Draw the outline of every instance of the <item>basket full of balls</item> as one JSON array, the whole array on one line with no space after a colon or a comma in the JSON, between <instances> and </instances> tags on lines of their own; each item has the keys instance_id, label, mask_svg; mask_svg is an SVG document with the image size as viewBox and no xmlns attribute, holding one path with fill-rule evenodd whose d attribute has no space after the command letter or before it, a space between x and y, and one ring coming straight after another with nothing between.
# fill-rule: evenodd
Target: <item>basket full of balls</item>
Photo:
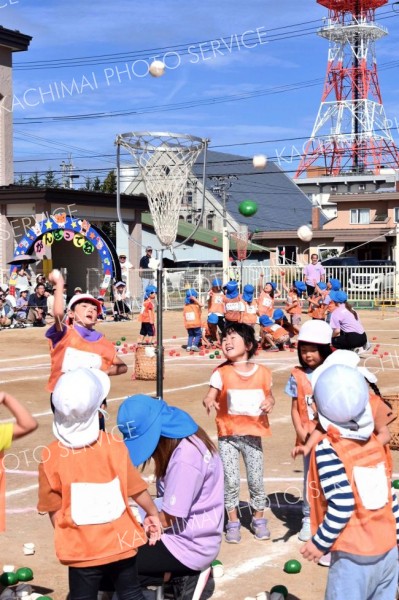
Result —
<instances>
[{"instance_id":1,"label":"basket full of balls","mask_svg":"<svg viewBox=\"0 0 399 600\"><path fill-rule=\"evenodd\" d=\"M140 380L156 380L157 376L157 358L156 347L152 344L138 344L135 354L135 379Z\"/></svg>"}]
</instances>

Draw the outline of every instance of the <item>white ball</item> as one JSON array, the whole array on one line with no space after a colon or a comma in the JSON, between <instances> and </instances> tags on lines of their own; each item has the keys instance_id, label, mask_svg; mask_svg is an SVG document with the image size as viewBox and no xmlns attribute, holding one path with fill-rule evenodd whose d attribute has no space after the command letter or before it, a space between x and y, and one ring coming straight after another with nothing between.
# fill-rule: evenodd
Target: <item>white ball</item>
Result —
<instances>
[{"instance_id":1,"label":"white ball","mask_svg":"<svg viewBox=\"0 0 399 600\"><path fill-rule=\"evenodd\" d=\"M54 280L58 280L60 278L61 274L61 272L57 269L53 269L52 274Z\"/></svg>"},{"instance_id":2,"label":"white ball","mask_svg":"<svg viewBox=\"0 0 399 600\"><path fill-rule=\"evenodd\" d=\"M154 77L159 77L165 74L165 65L162 61L158 60L155 60L150 64L149 69L149 73Z\"/></svg>"},{"instance_id":3,"label":"white ball","mask_svg":"<svg viewBox=\"0 0 399 600\"><path fill-rule=\"evenodd\" d=\"M301 240L305 242L309 242L312 240L313 234L313 233L310 227L306 225L303 225L299 227L297 231L297 235Z\"/></svg>"},{"instance_id":4,"label":"white ball","mask_svg":"<svg viewBox=\"0 0 399 600\"><path fill-rule=\"evenodd\" d=\"M265 167L267 163L267 157L264 155L254 155L253 160L253 164L254 168L265 168Z\"/></svg>"}]
</instances>

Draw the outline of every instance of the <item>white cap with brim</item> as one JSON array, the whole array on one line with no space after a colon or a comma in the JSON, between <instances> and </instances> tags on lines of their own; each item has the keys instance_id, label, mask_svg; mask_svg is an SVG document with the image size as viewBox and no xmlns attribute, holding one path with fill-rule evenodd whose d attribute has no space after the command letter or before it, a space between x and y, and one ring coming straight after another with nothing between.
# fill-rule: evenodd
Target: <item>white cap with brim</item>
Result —
<instances>
[{"instance_id":1,"label":"white cap with brim","mask_svg":"<svg viewBox=\"0 0 399 600\"><path fill-rule=\"evenodd\" d=\"M86 301L90 303L95 305L97 308L97 314L101 314L102 310L101 303L95 298L90 294L75 294L70 300L67 307L68 310L72 310L74 306L77 302L82 302Z\"/></svg>"},{"instance_id":2,"label":"white cap with brim","mask_svg":"<svg viewBox=\"0 0 399 600\"><path fill-rule=\"evenodd\" d=\"M318 417L321 425L326 432L331 425L338 430L343 438L362 440L368 440L374 429L374 422L369 399L369 388L363 375L355 368L341 364L336 364L325 367L324 363L314 371L312 378L313 393L318 412Z\"/></svg>"},{"instance_id":3,"label":"white cap with brim","mask_svg":"<svg viewBox=\"0 0 399 600\"><path fill-rule=\"evenodd\" d=\"M332 330L330 326L325 322L320 320L311 320L304 323L301 327L298 336L297 340L314 344L318 344L325 345L331 344L332 336Z\"/></svg>"},{"instance_id":4,"label":"white cap with brim","mask_svg":"<svg viewBox=\"0 0 399 600\"><path fill-rule=\"evenodd\" d=\"M57 382L52 397L54 408L53 434L65 447L78 448L94 443L98 438L99 434L99 419L98 412L103 401L108 395L110 388L110 379L106 373L97 369L85 369L81 368L63 374Z\"/></svg>"}]
</instances>

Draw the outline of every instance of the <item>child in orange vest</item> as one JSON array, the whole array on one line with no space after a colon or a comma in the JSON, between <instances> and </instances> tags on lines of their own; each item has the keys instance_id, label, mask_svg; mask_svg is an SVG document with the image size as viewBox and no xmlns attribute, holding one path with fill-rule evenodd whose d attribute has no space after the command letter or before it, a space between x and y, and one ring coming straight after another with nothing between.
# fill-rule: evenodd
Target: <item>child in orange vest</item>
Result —
<instances>
[{"instance_id":1,"label":"child in orange vest","mask_svg":"<svg viewBox=\"0 0 399 600\"><path fill-rule=\"evenodd\" d=\"M184 326L187 330L188 334L187 351L199 352L199 344L202 336L201 325L201 310L202 306L198 300L198 292L194 289L188 289L186 292L185 305L183 309Z\"/></svg>"},{"instance_id":2,"label":"child in orange vest","mask_svg":"<svg viewBox=\"0 0 399 600\"><path fill-rule=\"evenodd\" d=\"M154 342L155 332L155 309L154 302L156 297L157 289L156 287L151 285L146 287L143 305L137 321L141 322L140 336L138 342L143 343L146 339L148 344Z\"/></svg>"},{"instance_id":3,"label":"child in orange vest","mask_svg":"<svg viewBox=\"0 0 399 600\"><path fill-rule=\"evenodd\" d=\"M398 571L399 510L395 492L391 486L388 463L383 446L373 433L374 425L369 399L369 390L363 375L356 369L338 364L327 368L321 367L315 371L312 383L320 424L325 432L321 440L312 451L309 472L309 497L311 505L311 522L312 536L300 550L304 558L316 562L326 553L331 551L331 564L328 576L325 599L330 600L349 597L353 600L377 599L390 600L396 597Z\"/></svg>"},{"instance_id":4,"label":"child in orange vest","mask_svg":"<svg viewBox=\"0 0 399 600\"><path fill-rule=\"evenodd\" d=\"M317 424L315 406L313 401L311 379L315 369L332 353L331 345L332 331L327 323L310 320L303 324L298 334L298 358L300 365L294 368L284 391L292 398L291 413L292 422L296 433L296 445L304 445ZM303 513L302 524L298 537L301 541L307 541L310 537L310 509L307 497L307 477L309 466L309 457L304 456L303 462L304 478L304 485L302 513Z\"/></svg>"},{"instance_id":5,"label":"child in orange vest","mask_svg":"<svg viewBox=\"0 0 399 600\"><path fill-rule=\"evenodd\" d=\"M244 310L244 306L242 300L239 290L238 282L233 280L227 283L224 287L225 292L224 299L224 306L225 326L228 326L232 324L241 322L241 317Z\"/></svg>"},{"instance_id":6,"label":"child in orange vest","mask_svg":"<svg viewBox=\"0 0 399 600\"><path fill-rule=\"evenodd\" d=\"M221 332L224 327L224 294L222 290L222 282L219 278L212 279L212 287L208 295L207 302L208 314L212 313L218 316L218 327Z\"/></svg>"},{"instance_id":7,"label":"child in orange vest","mask_svg":"<svg viewBox=\"0 0 399 600\"><path fill-rule=\"evenodd\" d=\"M5 470L3 461L4 455L4 451L10 448L13 440L23 437L32 432L38 427L38 423L32 416L30 412L15 398L6 392L0 390L0 406L4 406L11 414L15 419L16 422L0 423L0 532L5 531Z\"/></svg>"},{"instance_id":8,"label":"child in orange vest","mask_svg":"<svg viewBox=\"0 0 399 600\"><path fill-rule=\"evenodd\" d=\"M258 306L257 301L254 297L255 288L252 285L248 284L244 286L242 297L243 309L244 309L241 315L241 322L249 325L254 327L257 322L258 316L257 318Z\"/></svg>"},{"instance_id":9,"label":"child in orange vest","mask_svg":"<svg viewBox=\"0 0 399 600\"><path fill-rule=\"evenodd\" d=\"M48 513L55 530L55 549L59 561L68 567L70 595L71 600L82 598L96 598L103 576L110 577L120 600L143 599L136 571L136 560L137 548L147 543L148 533L150 546L160 539L161 528L157 509L147 490L147 485L131 462L127 448L117 437L99 430L98 411L103 398L107 395L110 385L108 375L96 369L78 369L62 375L56 385L53 396L54 408L53 433L57 439L44 449L39 467L39 492L38 511ZM142 527L138 524L129 506L129 496L147 513Z\"/></svg>"},{"instance_id":10,"label":"child in orange vest","mask_svg":"<svg viewBox=\"0 0 399 600\"><path fill-rule=\"evenodd\" d=\"M258 316L266 315L272 317L273 312L274 308L274 302L275 290L276 286L270 282L263 284L264 275L260 273L259 287L260 293L258 299Z\"/></svg>"},{"instance_id":11,"label":"child in orange vest","mask_svg":"<svg viewBox=\"0 0 399 600\"><path fill-rule=\"evenodd\" d=\"M273 319L266 315L264 315L259 318L259 322L261 329L261 347L268 352L277 352L284 349L284 345L289 343L289 335L285 329L279 325L275 323Z\"/></svg>"},{"instance_id":12,"label":"child in orange vest","mask_svg":"<svg viewBox=\"0 0 399 600\"><path fill-rule=\"evenodd\" d=\"M266 497L263 480L264 461L261 438L271 435L268 417L275 403L271 390L272 378L270 370L262 365L255 364L250 360L255 353L257 345L253 328L245 324L235 323L225 328L222 337L222 348L226 361L213 372L210 381L210 388L203 402L209 416L212 408L216 409L216 420L219 442L219 451L224 469L225 493L225 505L229 520L226 527L226 542L231 543L239 543L241 539L238 511L240 486L239 455L243 456L247 471L247 476L252 512L251 528L257 540L265 540L271 538L264 512L266 505Z\"/></svg>"},{"instance_id":13,"label":"child in orange vest","mask_svg":"<svg viewBox=\"0 0 399 600\"><path fill-rule=\"evenodd\" d=\"M302 303L301 299L302 295L306 290L306 286L304 282L300 281L294 281L290 287L285 284L284 275L281 276L282 285L283 289L287 292L287 297L285 309L286 313L290 316L290 320L291 324L299 328L301 324L302 307Z\"/></svg>"},{"instance_id":14,"label":"child in orange vest","mask_svg":"<svg viewBox=\"0 0 399 600\"><path fill-rule=\"evenodd\" d=\"M273 319L275 323L283 328L288 333L289 337L289 341L290 347L295 348L296 344L291 339L298 335L300 328L290 323L284 313L283 309L275 309L273 313Z\"/></svg>"},{"instance_id":15,"label":"child in orange vest","mask_svg":"<svg viewBox=\"0 0 399 600\"><path fill-rule=\"evenodd\" d=\"M325 303L325 299L328 293L327 288L327 284L323 282L319 282L315 287L315 291L313 295L308 298L309 306L309 312L312 319L319 320L325 320L325 316L328 305Z\"/></svg>"}]
</instances>

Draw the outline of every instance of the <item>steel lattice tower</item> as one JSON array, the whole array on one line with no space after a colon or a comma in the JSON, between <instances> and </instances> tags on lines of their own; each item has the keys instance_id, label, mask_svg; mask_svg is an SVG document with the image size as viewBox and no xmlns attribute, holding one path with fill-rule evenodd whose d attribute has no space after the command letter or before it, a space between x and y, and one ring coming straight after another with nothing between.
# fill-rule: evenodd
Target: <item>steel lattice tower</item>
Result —
<instances>
[{"instance_id":1,"label":"steel lattice tower","mask_svg":"<svg viewBox=\"0 0 399 600\"><path fill-rule=\"evenodd\" d=\"M378 78L375 50L375 42L388 34L387 30L375 22L375 10L386 4L389 0L316 0L329 10L329 16L317 34L330 41L327 71L321 103L311 136L307 143L296 174L297 178L304 174L314 163L323 164L324 175L379 173L381 167L399 168L399 157L398 150L391 135L382 101Z\"/></svg>"}]
</instances>

